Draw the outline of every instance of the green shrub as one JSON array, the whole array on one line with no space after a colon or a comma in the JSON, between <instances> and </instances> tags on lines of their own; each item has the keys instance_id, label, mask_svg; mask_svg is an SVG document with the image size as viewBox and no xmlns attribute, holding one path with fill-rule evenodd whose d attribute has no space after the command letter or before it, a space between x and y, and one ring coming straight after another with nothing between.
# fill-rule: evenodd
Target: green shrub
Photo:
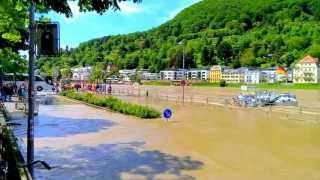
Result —
<instances>
[{"instance_id":1,"label":"green shrub","mask_svg":"<svg viewBox=\"0 0 320 180\"><path fill-rule=\"evenodd\" d=\"M133 104L125 102L115 97L109 96L108 97L95 95L90 93L84 93L72 91L64 91L60 93L60 95L75 99L81 101L98 106L110 108L111 110L119 112L125 114L129 115L133 115L142 118L157 118L161 116L160 112L150 107Z\"/></svg>"},{"instance_id":2,"label":"green shrub","mask_svg":"<svg viewBox=\"0 0 320 180\"><path fill-rule=\"evenodd\" d=\"M220 80L219 84L221 88L222 87L226 87L226 85L227 85L225 80Z\"/></svg>"}]
</instances>

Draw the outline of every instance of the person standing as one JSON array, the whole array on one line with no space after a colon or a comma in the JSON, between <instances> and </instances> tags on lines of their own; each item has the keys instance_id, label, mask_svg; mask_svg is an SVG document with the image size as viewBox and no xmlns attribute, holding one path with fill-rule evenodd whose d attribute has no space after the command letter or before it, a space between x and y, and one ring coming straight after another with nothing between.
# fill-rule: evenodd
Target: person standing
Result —
<instances>
[{"instance_id":1,"label":"person standing","mask_svg":"<svg viewBox=\"0 0 320 180\"><path fill-rule=\"evenodd\" d=\"M56 85L55 91L56 89L56 93L59 93L60 87L59 88L59 83L57 81L56 83L55 87Z\"/></svg>"},{"instance_id":2,"label":"person standing","mask_svg":"<svg viewBox=\"0 0 320 180\"><path fill-rule=\"evenodd\" d=\"M107 90L105 82L102 86L102 90L103 94L106 94L106 88Z\"/></svg>"},{"instance_id":3,"label":"person standing","mask_svg":"<svg viewBox=\"0 0 320 180\"><path fill-rule=\"evenodd\" d=\"M8 84L4 84L2 93L3 101L6 102L7 102L8 96Z\"/></svg>"},{"instance_id":4,"label":"person standing","mask_svg":"<svg viewBox=\"0 0 320 180\"><path fill-rule=\"evenodd\" d=\"M108 92L109 96L112 92L112 88L111 83L109 83Z\"/></svg>"},{"instance_id":5,"label":"person standing","mask_svg":"<svg viewBox=\"0 0 320 180\"><path fill-rule=\"evenodd\" d=\"M20 87L21 91L21 95L22 97L26 97L27 95L27 87L23 82Z\"/></svg>"},{"instance_id":6,"label":"person standing","mask_svg":"<svg viewBox=\"0 0 320 180\"><path fill-rule=\"evenodd\" d=\"M8 84L7 91L8 102L11 102L12 97L14 93L14 89L13 84Z\"/></svg>"},{"instance_id":7,"label":"person standing","mask_svg":"<svg viewBox=\"0 0 320 180\"><path fill-rule=\"evenodd\" d=\"M1 85L0 88L0 101L3 101L3 95L2 91L3 87Z\"/></svg>"}]
</instances>

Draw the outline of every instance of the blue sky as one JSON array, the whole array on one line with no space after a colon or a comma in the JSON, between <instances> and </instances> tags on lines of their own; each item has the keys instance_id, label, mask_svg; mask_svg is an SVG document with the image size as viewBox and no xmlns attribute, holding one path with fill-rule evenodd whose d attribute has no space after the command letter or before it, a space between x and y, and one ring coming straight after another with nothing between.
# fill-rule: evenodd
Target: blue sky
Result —
<instances>
[{"instance_id":1,"label":"blue sky","mask_svg":"<svg viewBox=\"0 0 320 180\"><path fill-rule=\"evenodd\" d=\"M63 15L51 12L47 15L54 21L58 21L60 24L60 46L64 48L67 44L70 47L76 47L82 42L92 39L108 35L126 34L128 33L147 30L157 26L175 17L175 15L185 8L201 0L142 0L142 4L134 4L130 2L124 2L120 4L122 11L109 11L102 15L100 15L94 12L84 13L79 12L77 5L77 2L69 2L71 8L73 12L73 18L67 18Z\"/></svg>"}]
</instances>

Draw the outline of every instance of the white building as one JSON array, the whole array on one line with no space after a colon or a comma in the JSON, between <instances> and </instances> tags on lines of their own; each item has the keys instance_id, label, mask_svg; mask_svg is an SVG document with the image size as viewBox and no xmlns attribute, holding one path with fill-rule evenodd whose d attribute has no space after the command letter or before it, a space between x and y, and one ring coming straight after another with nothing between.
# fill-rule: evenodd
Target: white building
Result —
<instances>
[{"instance_id":1,"label":"white building","mask_svg":"<svg viewBox=\"0 0 320 180\"><path fill-rule=\"evenodd\" d=\"M240 83L240 75L238 71L239 70L233 69L224 69L222 75L222 79L227 83Z\"/></svg>"},{"instance_id":2,"label":"white building","mask_svg":"<svg viewBox=\"0 0 320 180\"><path fill-rule=\"evenodd\" d=\"M207 69L189 69L189 71L188 69L186 73L187 75L187 79L190 80L208 80L209 76L209 70Z\"/></svg>"},{"instance_id":3,"label":"white building","mask_svg":"<svg viewBox=\"0 0 320 180\"><path fill-rule=\"evenodd\" d=\"M222 79L226 81L226 83L244 83L245 79L245 71L246 73L249 69L245 67L241 67L243 68L233 69L224 69L222 75Z\"/></svg>"},{"instance_id":4,"label":"white building","mask_svg":"<svg viewBox=\"0 0 320 180\"><path fill-rule=\"evenodd\" d=\"M261 75L260 71L256 70L249 70L245 72L244 75L244 83L247 84L259 84L260 82L260 75Z\"/></svg>"},{"instance_id":5,"label":"white building","mask_svg":"<svg viewBox=\"0 0 320 180\"><path fill-rule=\"evenodd\" d=\"M183 69L165 69L167 70L160 71L160 79L163 80L182 80L184 76L183 77L184 72Z\"/></svg>"},{"instance_id":6,"label":"white building","mask_svg":"<svg viewBox=\"0 0 320 180\"><path fill-rule=\"evenodd\" d=\"M293 80L293 71L292 70L288 70L287 73L287 82L291 82L292 84Z\"/></svg>"},{"instance_id":7,"label":"white building","mask_svg":"<svg viewBox=\"0 0 320 180\"><path fill-rule=\"evenodd\" d=\"M139 79L146 80L158 80L159 79L159 75L160 74L156 73L145 72L139 75Z\"/></svg>"},{"instance_id":8,"label":"white building","mask_svg":"<svg viewBox=\"0 0 320 180\"><path fill-rule=\"evenodd\" d=\"M259 82L266 83L275 83L279 80L277 80L278 78L277 74L276 69L274 66L273 68L269 68L261 71L261 81Z\"/></svg>"},{"instance_id":9,"label":"white building","mask_svg":"<svg viewBox=\"0 0 320 180\"><path fill-rule=\"evenodd\" d=\"M130 79L132 75L136 74L136 69L129 70L123 69L125 70L119 70L119 74L123 81L130 81Z\"/></svg>"},{"instance_id":10,"label":"white building","mask_svg":"<svg viewBox=\"0 0 320 180\"><path fill-rule=\"evenodd\" d=\"M145 73L144 76L146 80L159 80L159 74L157 73Z\"/></svg>"},{"instance_id":11,"label":"white building","mask_svg":"<svg viewBox=\"0 0 320 180\"><path fill-rule=\"evenodd\" d=\"M92 67L90 66L86 67L82 67L76 68L71 69L72 73L72 80L77 81L86 81L88 80L92 70Z\"/></svg>"},{"instance_id":12,"label":"white building","mask_svg":"<svg viewBox=\"0 0 320 180\"><path fill-rule=\"evenodd\" d=\"M175 76L176 70L172 69L165 69L167 70L160 71L160 76L161 80L175 80L176 74Z\"/></svg>"},{"instance_id":13,"label":"white building","mask_svg":"<svg viewBox=\"0 0 320 180\"><path fill-rule=\"evenodd\" d=\"M266 69L261 71L260 78L260 82L263 83L268 83L285 82L291 82L292 80L292 71L285 67L279 66L278 67L274 67Z\"/></svg>"},{"instance_id":14,"label":"white building","mask_svg":"<svg viewBox=\"0 0 320 180\"><path fill-rule=\"evenodd\" d=\"M137 71L138 79L145 80L158 80L159 78L159 74L157 73L151 73L146 69L141 70Z\"/></svg>"},{"instance_id":15,"label":"white building","mask_svg":"<svg viewBox=\"0 0 320 180\"><path fill-rule=\"evenodd\" d=\"M305 57L295 65L293 72L293 82L296 83L320 83L320 68L319 59L317 58L312 57L308 55L308 56Z\"/></svg>"}]
</instances>

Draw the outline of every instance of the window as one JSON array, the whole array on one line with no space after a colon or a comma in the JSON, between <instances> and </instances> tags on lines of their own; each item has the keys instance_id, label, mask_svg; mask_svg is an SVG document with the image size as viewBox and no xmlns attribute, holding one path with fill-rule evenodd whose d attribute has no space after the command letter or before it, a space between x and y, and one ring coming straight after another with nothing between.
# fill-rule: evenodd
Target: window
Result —
<instances>
[{"instance_id":1,"label":"window","mask_svg":"<svg viewBox=\"0 0 320 180\"><path fill-rule=\"evenodd\" d=\"M35 76L35 81L43 81L43 79L39 76Z\"/></svg>"},{"instance_id":2,"label":"window","mask_svg":"<svg viewBox=\"0 0 320 180\"><path fill-rule=\"evenodd\" d=\"M16 81L24 81L28 80L28 76L26 75L16 75L15 79L16 77Z\"/></svg>"}]
</instances>

